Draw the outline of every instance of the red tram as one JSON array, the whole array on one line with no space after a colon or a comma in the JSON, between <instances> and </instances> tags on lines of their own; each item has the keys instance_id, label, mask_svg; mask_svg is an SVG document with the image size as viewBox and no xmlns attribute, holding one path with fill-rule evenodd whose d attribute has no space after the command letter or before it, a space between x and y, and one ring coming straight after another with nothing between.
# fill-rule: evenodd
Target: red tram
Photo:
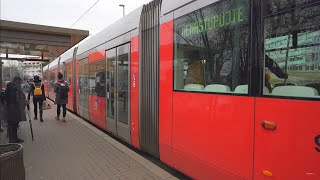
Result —
<instances>
[{"instance_id":1,"label":"red tram","mask_svg":"<svg viewBox=\"0 0 320 180\"><path fill-rule=\"evenodd\" d=\"M70 86L68 109L78 114L99 127L113 134L135 147L152 155L172 167L195 179L260 179L297 180L304 179L313 180L320 179L320 123L319 119L320 95L320 0L155 0L139 8L76 47L70 49L44 68L44 79L49 98L54 99L53 86L58 71L63 73Z\"/></svg>"}]
</instances>

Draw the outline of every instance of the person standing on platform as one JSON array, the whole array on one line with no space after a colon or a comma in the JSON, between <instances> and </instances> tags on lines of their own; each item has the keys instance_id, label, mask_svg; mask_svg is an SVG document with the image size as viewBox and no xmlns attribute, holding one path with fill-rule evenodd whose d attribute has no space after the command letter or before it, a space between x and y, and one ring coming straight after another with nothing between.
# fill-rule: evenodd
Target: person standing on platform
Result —
<instances>
[{"instance_id":1,"label":"person standing on platform","mask_svg":"<svg viewBox=\"0 0 320 180\"><path fill-rule=\"evenodd\" d=\"M62 106L63 112L62 122L66 122L65 118L66 116L66 105L68 102L68 94L69 90L68 83L64 80L63 79L63 73L62 75L59 71L58 76L58 80L56 83L55 81L54 90L56 96L55 97L55 104L57 104L57 113L56 120L60 120L60 116L61 108Z\"/></svg>"},{"instance_id":2,"label":"person standing on platform","mask_svg":"<svg viewBox=\"0 0 320 180\"><path fill-rule=\"evenodd\" d=\"M12 82L9 82L5 91L6 110L6 114L8 123L8 127L9 143L21 143L25 141L23 140L18 138L17 131L18 126L20 121L27 121L26 117L25 108L29 105L29 101L26 100L26 97L22 90L20 86L23 80L19 77L14 77Z\"/></svg>"},{"instance_id":3,"label":"person standing on platform","mask_svg":"<svg viewBox=\"0 0 320 180\"><path fill-rule=\"evenodd\" d=\"M41 81L38 75L34 76L34 79L32 83L30 83L31 87L29 92L28 95L28 100L30 100L30 97L31 93L33 97L34 111L34 119L37 120L37 108L39 104L40 121L43 122L43 101L47 100L46 99L45 94L44 84Z\"/></svg>"},{"instance_id":4,"label":"person standing on platform","mask_svg":"<svg viewBox=\"0 0 320 180\"><path fill-rule=\"evenodd\" d=\"M4 122L5 114L4 116L5 104L4 100L5 102L4 90L1 90L0 99L0 133L4 131L2 127L3 125L2 123Z\"/></svg>"}]
</instances>

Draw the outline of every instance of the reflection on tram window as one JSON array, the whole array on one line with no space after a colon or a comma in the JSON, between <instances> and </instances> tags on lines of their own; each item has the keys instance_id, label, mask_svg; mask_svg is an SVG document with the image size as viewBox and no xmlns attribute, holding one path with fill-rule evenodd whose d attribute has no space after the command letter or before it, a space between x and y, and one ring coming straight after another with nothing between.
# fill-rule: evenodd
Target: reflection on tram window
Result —
<instances>
[{"instance_id":1,"label":"reflection on tram window","mask_svg":"<svg viewBox=\"0 0 320 180\"><path fill-rule=\"evenodd\" d=\"M89 79L90 95L98 96L101 97L105 97L106 95L106 82L105 71L106 67L105 62L104 60L98 60L100 61L96 61L89 64Z\"/></svg>"},{"instance_id":2,"label":"reflection on tram window","mask_svg":"<svg viewBox=\"0 0 320 180\"><path fill-rule=\"evenodd\" d=\"M320 2L317 5L297 7L293 9L288 9L279 14L267 16L265 19L264 25L265 29L265 40L264 47L266 56L265 61L265 85L264 94L267 95L316 98L319 98L320 88ZM274 9L281 9L281 5L275 1L268 0L269 4L273 4ZM300 4L305 1L296 1Z\"/></svg>"},{"instance_id":3,"label":"reflection on tram window","mask_svg":"<svg viewBox=\"0 0 320 180\"><path fill-rule=\"evenodd\" d=\"M117 103L118 121L122 123L127 124L129 123L129 94L129 59L130 47L128 43L117 48L117 84L116 88L117 98Z\"/></svg>"},{"instance_id":4,"label":"reflection on tram window","mask_svg":"<svg viewBox=\"0 0 320 180\"><path fill-rule=\"evenodd\" d=\"M114 118L115 114L115 85L116 61L116 48L109 50L106 52L107 58L107 70L106 68L107 74L106 80L107 86L107 92L106 96L107 102L107 116L111 118Z\"/></svg>"},{"instance_id":5,"label":"reflection on tram window","mask_svg":"<svg viewBox=\"0 0 320 180\"><path fill-rule=\"evenodd\" d=\"M72 64L70 61L68 64L67 62L64 66L64 77L65 81L68 81L66 82L70 85L68 86L72 85L72 79L71 68L71 64Z\"/></svg>"},{"instance_id":6,"label":"reflection on tram window","mask_svg":"<svg viewBox=\"0 0 320 180\"><path fill-rule=\"evenodd\" d=\"M122 54L118 56L118 86L119 96L122 97L126 96L126 95L128 92L128 73L129 69L128 63L129 55L127 52L126 54Z\"/></svg>"},{"instance_id":7,"label":"reflection on tram window","mask_svg":"<svg viewBox=\"0 0 320 180\"><path fill-rule=\"evenodd\" d=\"M264 2L266 2L266 6L267 14L272 14L278 12L284 11L289 9L293 7L297 7L303 5L310 4L316 1L314 0L268 0Z\"/></svg>"},{"instance_id":8,"label":"reflection on tram window","mask_svg":"<svg viewBox=\"0 0 320 180\"><path fill-rule=\"evenodd\" d=\"M54 71L50 71L52 72L49 71L50 80L49 79L50 83L49 81L49 86L50 90L52 88L54 88L55 79L55 75Z\"/></svg>"},{"instance_id":9,"label":"reflection on tram window","mask_svg":"<svg viewBox=\"0 0 320 180\"><path fill-rule=\"evenodd\" d=\"M48 81L47 82L48 74L47 75L48 71L44 71L43 73L43 77L42 80L43 78L43 83L47 83Z\"/></svg>"},{"instance_id":10,"label":"reflection on tram window","mask_svg":"<svg viewBox=\"0 0 320 180\"><path fill-rule=\"evenodd\" d=\"M247 0L240 0L236 1L224 0L176 19L174 23L175 32L174 37L175 42L174 46L175 50L174 67L174 90L195 91L227 93L235 93L248 94L248 52L249 30L248 22L249 4Z\"/></svg>"}]
</instances>

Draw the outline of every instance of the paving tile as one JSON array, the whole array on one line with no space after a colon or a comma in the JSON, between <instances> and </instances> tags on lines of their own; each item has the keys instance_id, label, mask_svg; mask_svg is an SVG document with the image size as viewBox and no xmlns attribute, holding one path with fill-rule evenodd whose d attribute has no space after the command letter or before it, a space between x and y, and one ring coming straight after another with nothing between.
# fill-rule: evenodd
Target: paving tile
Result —
<instances>
[{"instance_id":1,"label":"paving tile","mask_svg":"<svg viewBox=\"0 0 320 180\"><path fill-rule=\"evenodd\" d=\"M165 179L147 168L140 162L131 157L136 154L131 150L107 135L103 133L94 133L98 130L94 127L85 126L77 117L67 112L66 123L54 120L56 109L52 105L52 109L44 111L44 122L32 120L34 135L34 141L32 141L28 122L22 122L21 121L18 136L26 141L23 143L24 149L24 160L27 180L50 180L57 179L61 180L65 179L69 180L76 179L90 180L95 179L99 180L114 179ZM0 143L7 143L5 136L6 133L0 133ZM156 170L160 172L164 170L160 168Z\"/></svg>"}]
</instances>

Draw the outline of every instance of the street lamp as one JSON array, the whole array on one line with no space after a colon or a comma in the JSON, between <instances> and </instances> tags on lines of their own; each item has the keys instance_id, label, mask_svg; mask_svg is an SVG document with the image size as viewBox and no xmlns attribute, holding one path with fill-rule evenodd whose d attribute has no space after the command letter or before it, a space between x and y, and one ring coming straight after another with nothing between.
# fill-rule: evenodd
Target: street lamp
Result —
<instances>
[{"instance_id":1,"label":"street lamp","mask_svg":"<svg viewBox=\"0 0 320 180\"><path fill-rule=\"evenodd\" d=\"M123 8L123 18L125 15L125 5L123 4L118 5Z\"/></svg>"}]
</instances>

